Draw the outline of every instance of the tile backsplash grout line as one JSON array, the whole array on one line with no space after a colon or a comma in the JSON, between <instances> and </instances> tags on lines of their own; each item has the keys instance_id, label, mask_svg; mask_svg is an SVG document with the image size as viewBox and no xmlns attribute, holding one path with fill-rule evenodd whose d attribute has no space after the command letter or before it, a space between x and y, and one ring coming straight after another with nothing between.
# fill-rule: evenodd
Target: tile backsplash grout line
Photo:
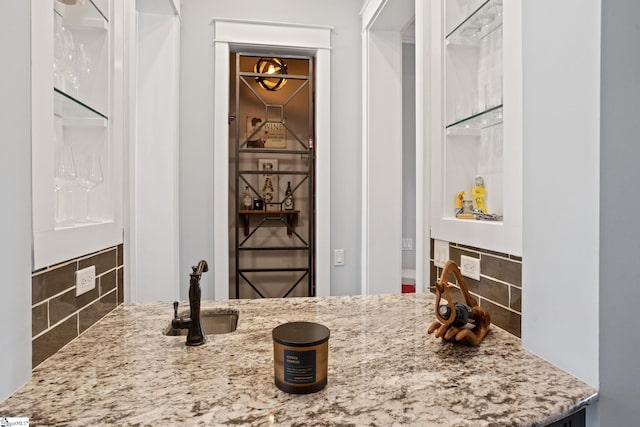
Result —
<instances>
[{"instance_id":1,"label":"tile backsplash grout line","mask_svg":"<svg viewBox=\"0 0 640 427\"><path fill-rule=\"evenodd\" d=\"M522 264L522 260L518 260L511 258L507 258L486 253L482 253L482 256L491 257L497 259L511 262L517 264Z\"/></svg>"},{"instance_id":2,"label":"tile backsplash grout line","mask_svg":"<svg viewBox=\"0 0 640 427\"><path fill-rule=\"evenodd\" d=\"M516 314L521 315L521 312L520 312L497 302L485 297L483 297L472 292L470 292L471 294L475 296L480 300L484 300L489 302L506 310Z\"/></svg>"},{"instance_id":3,"label":"tile backsplash grout line","mask_svg":"<svg viewBox=\"0 0 640 427\"><path fill-rule=\"evenodd\" d=\"M35 271L31 273L33 295L32 306L32 369L36 369L43 361L59 351L124 302L117 298L124 285L122 274L124 270L124 259L118 255L123 252L123 243L116 245ZM99 272L95 279L95 288L88 293L75 297L75 274L79 269L95 265Z\"/></svg>"},{"instance_id":4,"label":"tile backsplash grout line","mask_svg":"<svg viewBox=\"0 0 640 427\"><path fill-rule=\"evenodd\" d=\"M449 241L450 259L459 262L461 254L479 259L481 264L480 279L476 280L465 277L469 286L471 295L478 300L479 304L489 308L492 318L492 322L516 336L521 337L521 323L522 313L521 309L522 289L522 257L501 252L497 252L486 249L464 245ZM434 285L440 278L442 267L436 267L433 252L434 239L431 239L431 251L428 258L431 277L430 282L427 286L427 291L435 293ZM445 280L457 288L456 281L452 276ZM460 298L458 294L454 299Z\"/></svg>"},{"instance_id":5,"label":"tile backsplash grout line","mask_svg":"<svg viewBox=\"0 0 640 427\"><path fill-rule=\"evenodd\" d=\"M486 275L484 274L480 274L481 279L482 278L485 278L493 281L497 283L503 284L509 286L521 287L521 286L516 284L499 279L495 277Z\"/></svg>"},{"instance_id":6,"label":"tile backsplash grout line","mask_svg":"<svg viewBox=\"0 0 640 427\"><path fill-rule=\"evenodd\" d=\"M73 284L58 293L51 296L36 303L37 304L32 304L31 308L33 309L42 304L58 297L66 293L75 288L75 284ZM122 268L122 266L119 267L115 267L108 270L100 274L95 276L96 282L96 288L100 287L99 286L99 280L103 277L115 271L116 275L116 281L117 279L117 273L118 269Z\"/></svg>"},{"instance_id":7,"label":"tile backsplash grout line","mask_svg":"<svg viewBox=\"0 0 640 427\"><path fill-rule=\"evenodd\" d=\"M76 270L77 268L77 260L70 260L64 262L45 267L39 269L32 272L32 278L42 275L46 274L52 271L75 263L76 265Z\"/></svg>"},{"instance_id":8,"label":"tile backsplash grout line","mask_svg":"<svg viewBox=\"0 0 640 427\"><path fill-rule=\"evenodd\" d=\"M490 302L504 309L517 314L521 315L521 312L518 311L510 307L508 307L491 299L472 291L469 291L470 294L478 300L485 300ZM452 285L457 289L461 289L456 284L449 282L448 283Z\"/></svg>"},{"instance_id":9,"label":"tile backsplash grout line","mask_svg":"<svg viewBox=\"0 0 640 427\"><path fill-rule=\"evenodd\" d=\"M52 329L68 320L75 315L87 307L92 305L99 301L103 297L108 295L113 292L117 289L117 287L102 295L100 295L95 299L91 301L79 308L75 311L69 315L63 318L57 322L53 325L51 325L45 330L32 337L32 341ZM50 315L49 320L50 323Z\"/></svg>"},{"instance_id":10,"label":"tile backsplash grout line","mask_svg":"<svg viewBox=\"0 0 640 427\"><path fill-rule=\"evenodd\" d=\"M75 285L72 285L56 294L53 295L43 300L42 301L32 305L32 309L45 302L49 303L48 302L67 293L72 290L75 289Z\"/></svg>"},{"instance_id":11,"label":"tile backsplash grout line","mask_svg":"<svg viewBox=\"0 0 640 427\"><path fill-rule=\"evenodd\" d=\"M488 256L499 259L509 261L520 264L523 262L520 256L509 254L503 253L505 254L498 254L491 251L486 251L481 248L472 248L462 245L456 243L450 242L451 246L457 249L471 253L477 254L481 256ZM517 256L517 259L512 258Z\"/></svg>"},{"instance_id":12,"label":"tile backsplash grout line","mask_svg":"<svg viewBox=\"0 0 640 427\"><path fill-rule=\"evenodd\" d=\"M76 259L66 261L56 264L42 268L32 272L32 278L51 272L53 270L67 266L71 264L76 264L76 271L79 270L79 263L86 260L99 255L113 251L116 256L116 265L117 263L117 247L114 246L109 248L86 255Z\"/></svg>"},{"instance_id":13,"label":"tile backsplash grout line","mask_svg":"<svg viewBox=\"0 0 640 427\"><path fill-rule=\"evenodd\" d=\"M32 341L33 341L56 327L60 325L71 318L77 315L78 311L74 311L54 324L49 326L48 328L33 336L32 337ZM50 317L49 319L48 318L50 324Z\"/></svg>"}]
</instances>

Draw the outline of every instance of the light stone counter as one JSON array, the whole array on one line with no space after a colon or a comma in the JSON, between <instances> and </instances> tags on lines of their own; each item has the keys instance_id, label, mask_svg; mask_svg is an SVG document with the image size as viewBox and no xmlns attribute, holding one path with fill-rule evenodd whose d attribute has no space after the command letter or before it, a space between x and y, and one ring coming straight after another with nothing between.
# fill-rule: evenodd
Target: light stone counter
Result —
<instances>
[{"instance_id":1,"label":"light stone counter","mask_svg":"<svg viewBox=\"0 0 640 427\"><path fill-rule=\"evenodd\" d=\"M152 426L199 425L346 425L495 426L544 425L581 409L598 397L596 390L541 359L521 349L520 340L494 326L478 348L445 343L425 332L434 319L432 295L405 294L392 296L305 298L203 302L202 308L235 307L240 314L237 331L223 335L208 335L206 344L199 347L185 347L185 337L166 337L161 333L172 317L172 304L122 305L36 369L31 381L0 405L0 417L29 417L32 425L96 426L103 425L148 425ZM281 391L274 386L272 329L285 322L302 320L320 323L330 328L328 385L317 394L293 395Z\"/></svg>"}]
</instances>

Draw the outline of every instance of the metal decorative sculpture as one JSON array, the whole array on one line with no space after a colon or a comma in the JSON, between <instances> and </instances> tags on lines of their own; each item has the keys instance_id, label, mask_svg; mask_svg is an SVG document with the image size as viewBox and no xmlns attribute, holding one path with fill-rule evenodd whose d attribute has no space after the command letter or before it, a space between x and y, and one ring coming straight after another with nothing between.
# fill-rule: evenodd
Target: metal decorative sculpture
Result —
<instances>
[{"instance_id":1,"label":"metal decorative sculpture","mask_svg":"<svg viewBox=\"0 0 640 427\"><path fill-rule=\"evenodd\" d=\"M458 342L475 346L479 344L487 334L490 323L490 316L487 310L479 306L477 302L470 294L465 281L456 263L450 260L445 265L440 278L436 284L435 312L437 321L433 322L428 329L429 334L434 333L436 338L442 338L447 341ZM466 303L454 302L449 291L454 286L449 284L447 280L452 272L455 276L459 287ZM447 304L441 304L443 293Z\"/></svg>"}]
</instances>

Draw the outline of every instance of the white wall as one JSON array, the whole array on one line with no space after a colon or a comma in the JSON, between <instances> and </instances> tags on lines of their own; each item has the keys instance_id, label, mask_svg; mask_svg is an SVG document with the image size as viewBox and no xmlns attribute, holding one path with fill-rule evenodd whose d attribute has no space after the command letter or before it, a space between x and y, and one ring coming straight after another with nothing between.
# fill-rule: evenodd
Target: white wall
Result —
<instances>
[{"instance_id":1,"label":"white wall","mask_svg":"<svg viewBox=\"0 0 640 427\"><path fill-rule=\"evenodd\" d=\"M2 350L0 354L0 402L29 380L31 373L31 233L31 132L31 104L30 1L5 2L0 19L0 51L2 55L3 67L0 91L2 98L0 105L0 133L2 140L2 154L0 158L0 178L3 184L3 207L0 211L0 269L3 277L0 286L0 312L5 320L2 335ZM17 416L21 414L2 414Z\"/></svg>"},{"instance_id":2,"label":"white wall","mask_svg":"<svg viewBox=\"0 0 640 427\"><path fill-rule=\"evenodd\" d=\"M219 18L269 21L332 26L331 77L331 142L331 248L345 248L345 266L331 269L331 295L359 294L360 278L360 134L360 2L356 0L333 0L321 2L280 1L276 6L253 0L222 0L213 2L205 0L190 0L182 3L180 112L180 277L187 277L191 266L200 259L213 260L213 238L228 240L228 236L213 236L213 229L213 129L212 124L214 95L213 90L213 29L210 24L214 17ZM213 274L209 273L202 276L203 298L213 298ZM188 283L182 282L181 295L186 296Z\"/></svg>"},{"instance_id":3,"label":"white wall","mask_svg":"<svg viewBox=\"0 0 640 427\"><path fill-rule=\"evenodd\" d=\"M625 426L638 425L640 393L637 356L640 333L637 324L636 308L640 298L640 290L637 265L640 258L640 227L634 222L633 213L640 211L640 199L636 196L640 177L640 145L638 141L638 117L640 110L640 56L638 50L640 35L638 24L640 17L640 2L630 0L614 2L602 2L602 83L600 163L600 333L600 390L599 409L601 426Z\"/></svg>"},{"instance_id":4,"label":"white wall","mask_svg":"<svg viewBox=\"0 0 640 427\"><path fill-rule=\"evenodd\" d=\"M523 1L524 134L523 277L522 339L524 347L594 386L598 386L598 290L599 238L598 234L600 59L600 0L569 0L561 2L551 0ZM610 205L608 209L625 209L621 206Z\"/></svg>"},{"instance_id":5,"label":"white wall","mask_svg":"<svg viewBox=\"0 0 640 427\"><path fill-rule=\"evenodd\" d=\"M128 248L136 267L131 273L129 302L154 301L171 301L179 298L179 281L188 282L189 275L179 277L178 266L178 203L178 102L179 20L174 14L137 13L137 34L136 123L135 148L131 154L131 160L135 165L131 190L134 195L131 205L131 223L136 231Z\"/></svg>"}]
</instances>

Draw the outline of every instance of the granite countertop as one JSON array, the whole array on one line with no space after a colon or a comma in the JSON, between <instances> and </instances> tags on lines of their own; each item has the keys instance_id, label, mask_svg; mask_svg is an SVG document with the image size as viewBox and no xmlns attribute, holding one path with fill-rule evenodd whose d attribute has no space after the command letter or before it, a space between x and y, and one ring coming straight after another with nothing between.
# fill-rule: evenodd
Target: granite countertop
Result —
<instances>
[{"instance_id":1,"label":"granite countertop","mask_svg":"<svg viewBox=\"0 0 640 427\"><path fill-rule=\"evenodd\" d=\"M401 295L243 300L202 303L202 310L225 306L240 311L237 331L225 335L208 335L206 345L187 348L184 337L164 336L162 332L172 317L172 303L124 304L36 368L29 383L0 404L0 417L29 417L32 425L96 426L103 425L355 425L494 426L544 425L577 411L597 398L597 390L523 349L519 339L492 325L486 339L476 348L444 342L425 332L434 319L432 294L409 294ZM286 394L274 385L272 328L289 321L310 321L323 324L331 330L329 342L328 385L318 393L303 395Z\"/></svg>"}]
</instances>

